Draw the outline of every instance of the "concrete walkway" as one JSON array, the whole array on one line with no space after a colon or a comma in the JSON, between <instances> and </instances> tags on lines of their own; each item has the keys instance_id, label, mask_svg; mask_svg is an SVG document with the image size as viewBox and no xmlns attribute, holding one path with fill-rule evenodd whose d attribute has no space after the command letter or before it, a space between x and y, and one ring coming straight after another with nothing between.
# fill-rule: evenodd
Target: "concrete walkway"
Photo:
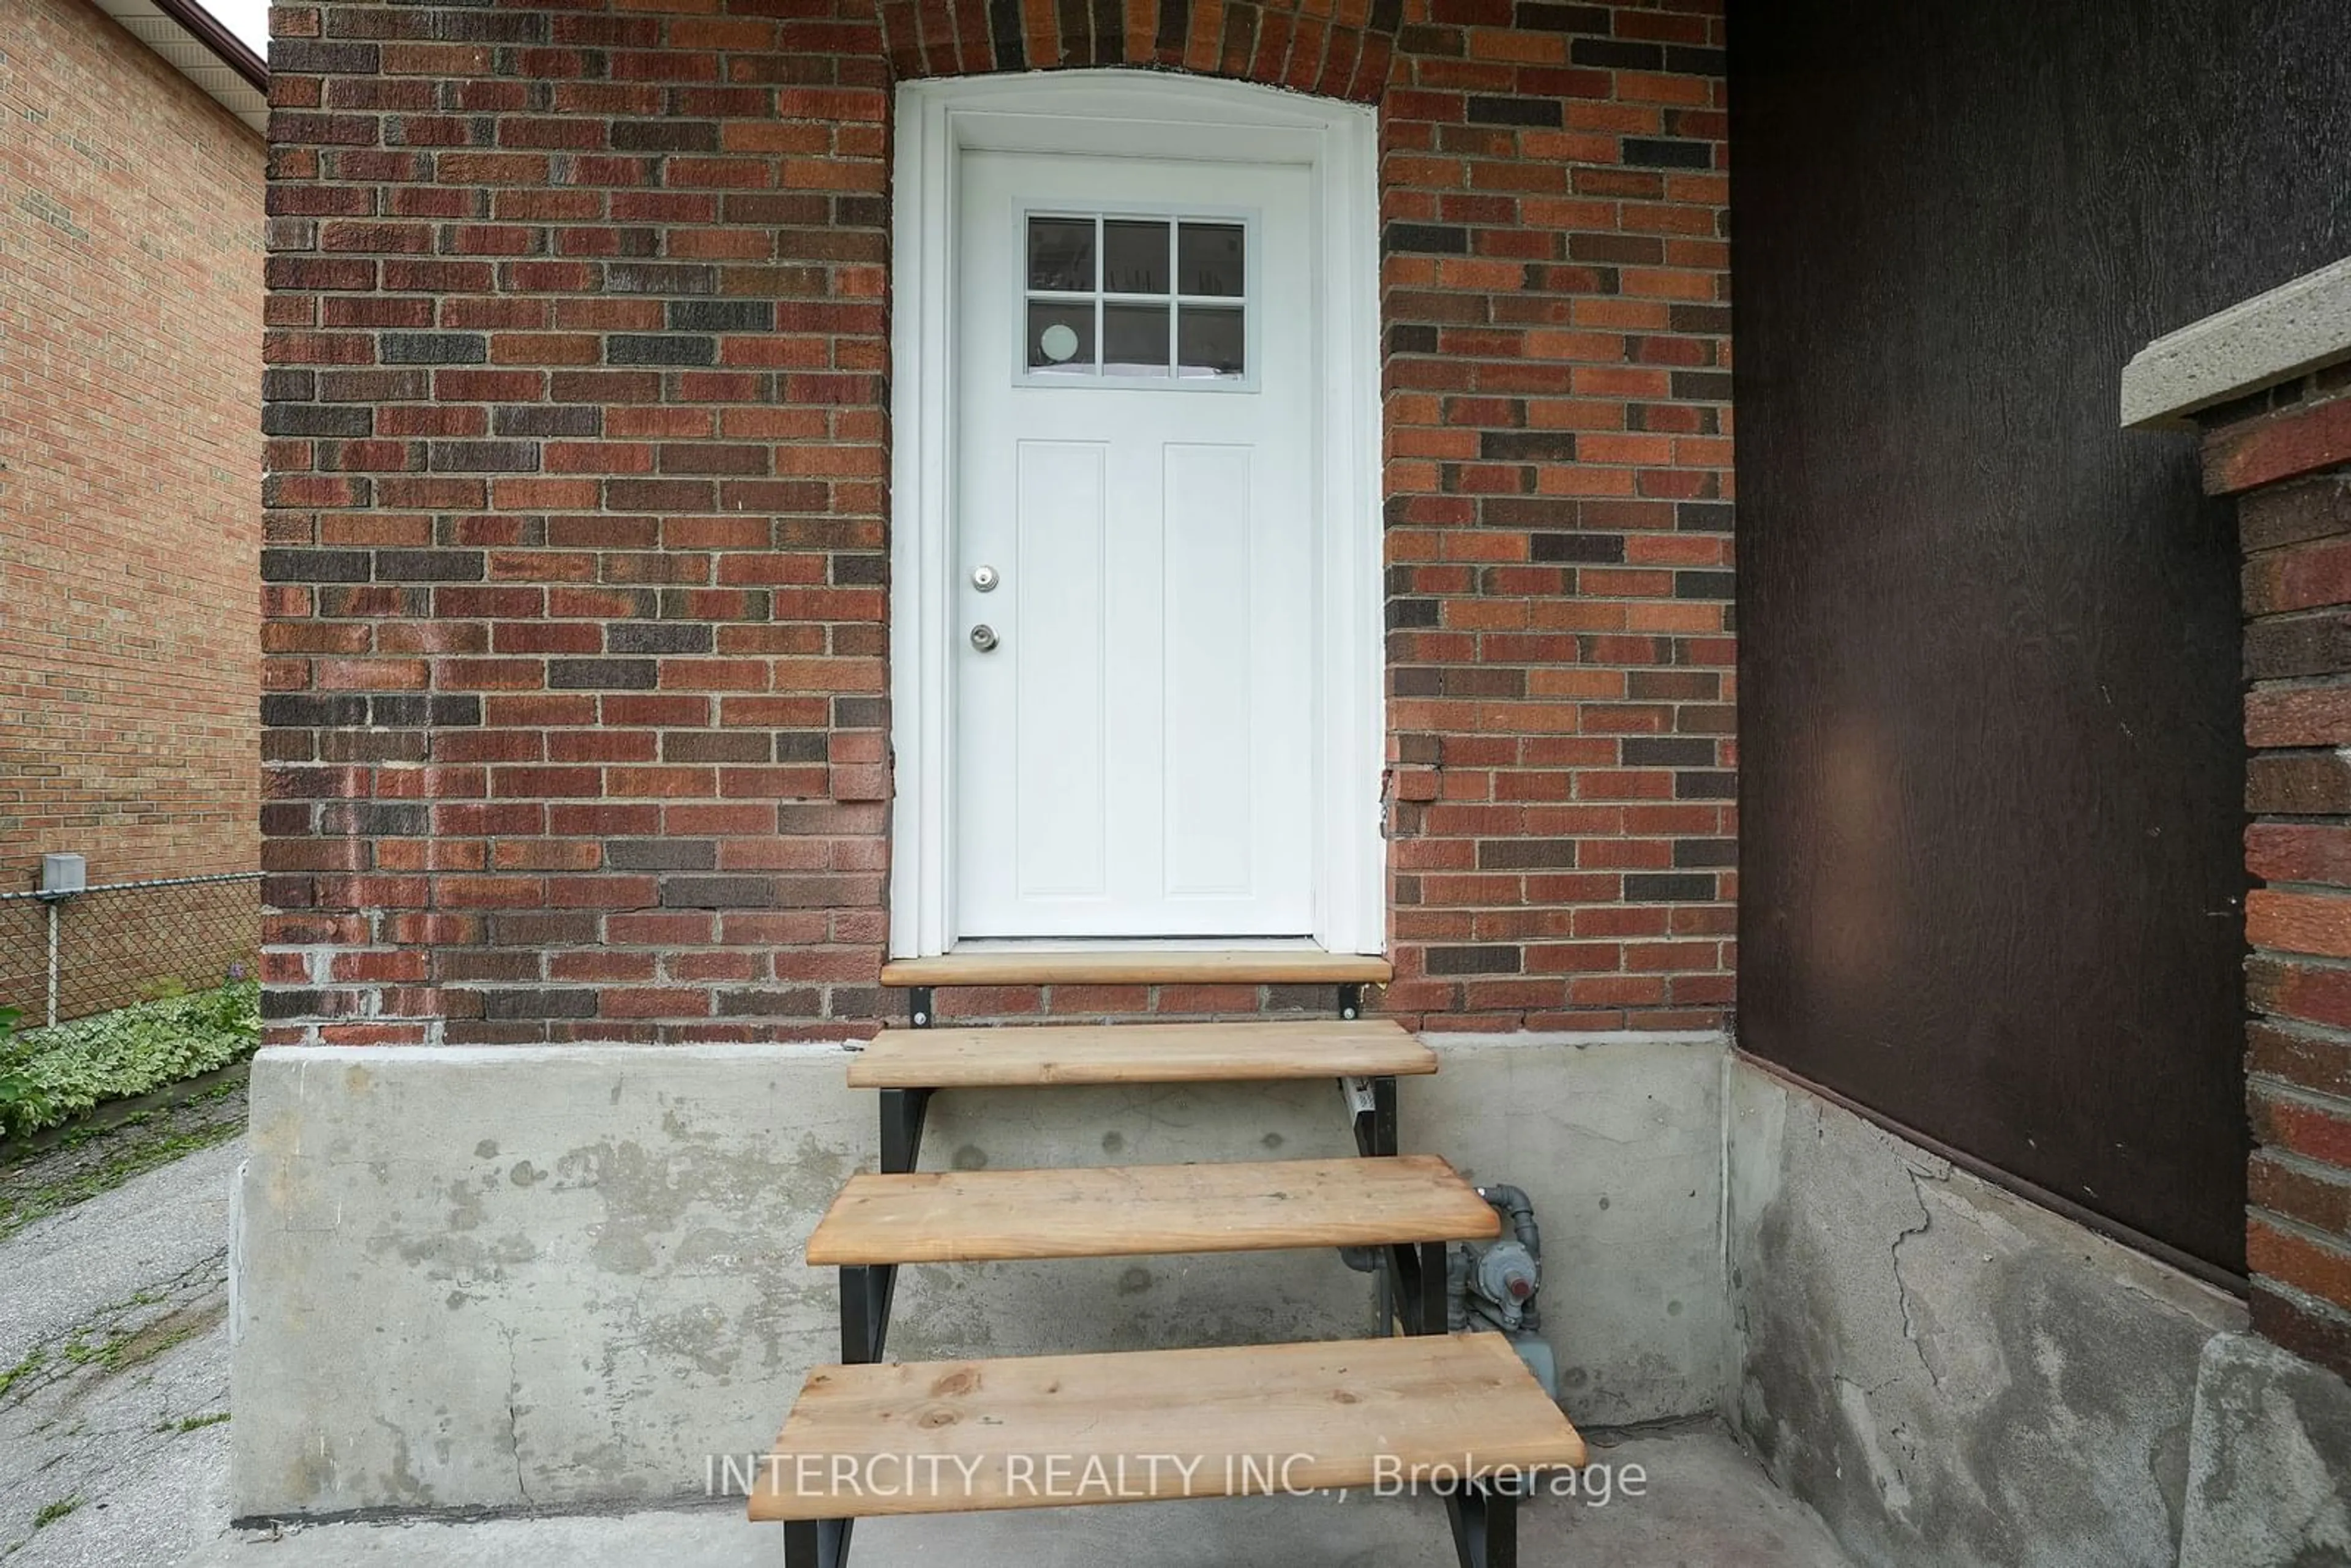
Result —
<instances>
[{"instance_id":1,"label":"concrete walkway","mask_svg":"<svg viewBox=\"0 0 2351 1568\"><path fill-rule=\"evenodd\" d=\"M1189 1502L867 1521L857 1528L855 1568L1097 1568L1111 1563L1151 1568L1430 1568L1454 1561L1440 1504L1357 1497L1342 1501L1316 1498ZM1620 1477L1629 1464L1646 1470L1645 1496L1614 1496L1602 1505L1552 1496L1527 1504L1520 1531L1521 1559L1531 1568L1585 1563L1614 1568L1845 1568L1845 1560L1813 1516L1778 1492L1725 1434L1710 1425L1629 1438L1592 1455ZM781 1530L747 1525L736 1506L609 1517L488 1521L470 1523L329 1525L269 1535L230 1534L188 1560L187 1568L566 1568L658 1563L663 1568L737 1568L782 1563Z\"/></svg>"},{"instance_id":2,"label":"concrete walkway","mask_svg":"<svg viewBox=\"0 0 2351 1568\"><path fill-rule=\"evenodd\" d=\"M242 1139L196 1152L33 1224L0 1244L0 1279L7 1281L0 1336L0 1553L10 1568L147 1568L172 1563L216 1532L226 1508L228 1356L225 1297L228 1196Z\"/></svg>"}]
</instances>

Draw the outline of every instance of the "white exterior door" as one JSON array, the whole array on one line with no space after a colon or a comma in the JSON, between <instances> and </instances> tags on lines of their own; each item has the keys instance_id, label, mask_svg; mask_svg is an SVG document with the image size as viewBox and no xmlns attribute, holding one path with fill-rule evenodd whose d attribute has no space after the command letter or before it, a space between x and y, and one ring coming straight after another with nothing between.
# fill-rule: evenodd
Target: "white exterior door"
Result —
<instances>
[{"instance_id":1,"label":"white exterior door","mask_svg":"<svg viewBox=\"0 0 2351 1568\"><path fill-rule=\"evenodd\" d=\"M1304 166L977 151L960 160L949 326L954 352L948 655L953 664L954 938L1306 936L1316 930L1318 412L1327 397L1317 381L1312 180Z\"/></svg>"}]
</instances>

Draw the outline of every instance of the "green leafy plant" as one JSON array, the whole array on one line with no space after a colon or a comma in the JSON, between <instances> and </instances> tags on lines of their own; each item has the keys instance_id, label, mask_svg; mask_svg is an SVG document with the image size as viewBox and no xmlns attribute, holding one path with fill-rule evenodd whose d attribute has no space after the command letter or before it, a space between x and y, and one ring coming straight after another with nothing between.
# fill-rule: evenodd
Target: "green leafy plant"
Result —
<instances>
[{"instance_id":1,"label":"green leafy plant","mask_svg":"<svg viewBox=\"0 0 2351 1568\"><path fill-rule=\"evenodd\" d=\"M227 1065L251 1053L259 1044L258 981L237 979L210 990L167 997L47 1029L0 1031L0 1138L16 1137L60 1123L110 1101L133 1096Z\"/></svg>"},{"instance_id":2,"label":"green leafy plant","mask_svg":"<svg viewBox=\"0 0 2351 1568\"><path fill-rule=\"evenodd\" d=\"M30 1117L40 1115L43 1103L34 1081L21 1071L0 1070L0 1132L14 1124L20 1116ZM0 1006L0 1064L8 1061L13 1056L12 1043L22 1009L9 1006Z\"/></svg>"}]
</instances>

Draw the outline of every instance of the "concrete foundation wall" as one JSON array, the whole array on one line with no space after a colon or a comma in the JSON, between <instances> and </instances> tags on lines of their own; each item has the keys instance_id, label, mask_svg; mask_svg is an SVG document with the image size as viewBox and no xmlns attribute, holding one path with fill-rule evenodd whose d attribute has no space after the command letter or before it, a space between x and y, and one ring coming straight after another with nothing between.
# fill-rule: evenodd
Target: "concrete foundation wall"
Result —
<instances>
[{"instance_id":1,"label":"concrete foundation wall","mask_svg":"<svg viewBox=\"0 0 2351 1568\"><path fill-rule=\"evenodd\" d=\"M2239 1302L1950 1166L1729 1053L1720 1036L1435 1037L1444 1071L1402 1086L1405 1147L1447 1155L1473 1179L1527 1187L1546 1239L1545 1320L1572 1415L1592 1428L1721 1409L1783 1488L1821 1514L1858 1563L1904 1568L2343 1568L2351 1562L2351 1389L2248 1334ZM233 1509L240 1516L620 1506L702 1497L712 1455L763 1449L810 1366L838 1357L835 1278L800 1261L804 1239L847 1175L874 1163L874 1103L843 1087L840 1046L273 1049L255 1065L251 1149L238 1183L231 1320L235 1336ZM913 1358L1347 1336L1374 1331L1372 1285L1329 1251L912 1269L903 1277L892 1353ZM943 1094L934 1102L925 1166L974 1167L1340 1155L1352 1148L1336 1087L1317 1083Z\"/></svg>"},{"instance_id":2,"label":"concrete foundation wall","mask_svg":"<svg viewBox=\"0 0 2351 1568\"><path fill-rule=\"evenodd\" d=\"M2253 1335L2217 1334L2204 1347L2199 1375L2179 1563L2182 1568L2345 1568L2351 1563L2351 1386L2332 1374Z\"/></svg>"},{"instance_id":3,"label":"concrete foundation wall","mask_svg":"<svg viewBox=\"0 0 2351 1568\"><path fill-rule=\"evenodd\" d=\"M709 1455L765 1448L809 1366L838 1358L835 1277L800 1261L806 1236L847 1175L874 1163L874 1099L842 1087L845 1050L829 1046L273 1049L256 1061L251 1151L239 1182L232 1321L235 1336L233 1510L239 1516L645 1502L703 1495ZM1441 1074L1402 1086L1405 1145L1448 1155L1474 1179L1524 1186L1537 1203L1552 1262L1543 1303L1571 1407L1584 1424L1616 1425L1705 1411L1718 1401L1725 1327L1719 1239L1723 1040L1718 1035L1440 1039ZM1343 1336L1373 1331L1372 1285L1321 1252L912 1269L903 1278L891 1350L908 1358ZM963 1167L1317 1156L1352 1152L1343 1103L1332 1083L940 1094L934 1103L924 1164Z\"/></svg>"},{"instance_id":4,"label":"concrete foundation wall","mask_svg":"<svg viewBox=\"0 0 2351 1568\"><path fill-rule=\"evenodd\" d=\"M1916 1568L2082 1564L2167 1568L2179 1559L2200 1354L2244 1320L2237 1301L1962 1171L1851 1113L1740 1061L1727 1089L1729 1258L1734 1372L1728 1414L1776 1479L1820 1512L1859 1563Z\"/></svg>"}]
</instances>

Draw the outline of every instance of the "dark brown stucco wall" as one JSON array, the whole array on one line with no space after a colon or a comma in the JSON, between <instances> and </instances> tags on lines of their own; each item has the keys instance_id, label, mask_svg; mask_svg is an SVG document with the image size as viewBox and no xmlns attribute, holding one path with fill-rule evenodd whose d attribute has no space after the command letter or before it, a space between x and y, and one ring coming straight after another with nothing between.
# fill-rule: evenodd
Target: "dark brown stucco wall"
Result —
<instances>
[{"instance_id":1,"label":"dark brown stucco wall","mask_svg":"<svg viewBox=\"0 0 2351 1568\"><path fill-rule=\"evenodd\" d=\"M2185 443L2116 429L2118 369L2147 340L2351 249L2351 197L2340 151L2351 134L2351 70L2329 0L2070 0L2032 7L1794 0L1733 12L1731 41L1740 533L1742 1047L2006 1174L2229 1272L2243 1268L2242 891L2236 551L2227 509L2203 500Z\"/></svg>"}]
</instances>

